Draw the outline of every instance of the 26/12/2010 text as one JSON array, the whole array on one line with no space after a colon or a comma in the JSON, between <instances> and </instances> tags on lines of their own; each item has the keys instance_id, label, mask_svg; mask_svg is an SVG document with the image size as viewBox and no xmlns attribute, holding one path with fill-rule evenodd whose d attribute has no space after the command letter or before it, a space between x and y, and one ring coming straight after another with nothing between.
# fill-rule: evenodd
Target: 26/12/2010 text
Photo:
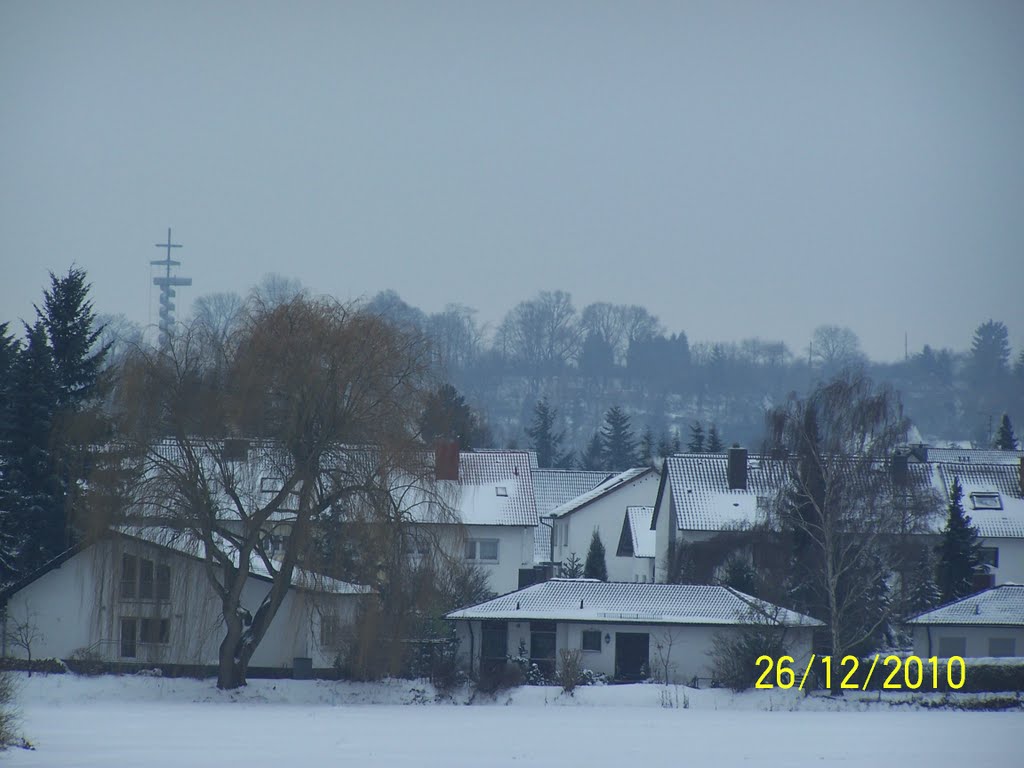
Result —
<instances>
[{"instance_id":1,"label":"26/12/2010 text","mask_svg":"<svg viewBox=\"0 0 1024 768\"><path fill-rule=\"evenodd\" d=\"M878 675L885 675L881 688L888 690L939 690L943 682L949 689L958 690L964 686L966 679L966 663L961 656L953 656L945 661L945 674L940 678L941 665L936 655L924 660L916 655L903 658L893 655L882 658L880 654L876 654L871 661L851 655L843 656L834 673L840 678L839 688L846 690L867 690L880 660L883 666ZM763 654L754 662L758 668L764 668L755 685L757 689L790 688L797 684L797 670L792 667L796 660L791 656L782 656L777 659ZM831 689L833 680L833 658L828 655L818 656L812 653L799 679L798 689L803 690L813 667L819 675L816 681L826 688ZM857 677L862 664L868 669L862 680Z\"/></svg>"}]
</instances>

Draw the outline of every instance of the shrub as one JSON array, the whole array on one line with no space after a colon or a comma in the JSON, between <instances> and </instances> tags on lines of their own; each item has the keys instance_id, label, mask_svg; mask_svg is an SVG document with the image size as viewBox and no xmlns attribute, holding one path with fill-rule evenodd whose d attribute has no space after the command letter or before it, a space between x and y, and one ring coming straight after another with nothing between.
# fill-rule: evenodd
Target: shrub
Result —
<instances>
[{"instance_id":1,"label":"shrub","mask_svg":"<svg viewBox=\"0 0 1024 768\"><path fill-rule=\"evenodd\" d=\"M561 686L563 691L572 697L577 686L584 683L584 678L582 666L582 650L563 648L560 652L560 662L556 674L556 682Z\"/></svg>"},{"instance_id":2,"label":"shrub","mask_svg":"<svg viewBox=\"0 0 1024 768\"><path fill-rule=\"evenodd\" d=\"M506 663L489 670L482 671L477 682L477 690L483 693L494 694L500 691L521 686L525 680L521 667L514 663Z\"/></svg>"},{"instance_id":3,"label":"shrub","mask_svg":"<svg viewBox=\"0 0 1024 768\"><path fill-rule=\"evenodd\" d=\"M10 674L6 672L0 672L0 747L4 747L18 743L24 743L17 734L17 714L14 704L15 693L14 682Z\"/></svg>"},{"instance_id":4,"label":"shrub","mask_svg":"<svg viewBox=\"0 0 1024 768\"><path fill-rule=\"evenodd\" d=\"M756 665L756 659L764 654L776 659L785 654L782 630L768 626L755 626L738 631L734 634L719 634L714 637L711 654L714 680L717 684L741 691L752 687L764 669Z\"/></svg>"}]
</instances>

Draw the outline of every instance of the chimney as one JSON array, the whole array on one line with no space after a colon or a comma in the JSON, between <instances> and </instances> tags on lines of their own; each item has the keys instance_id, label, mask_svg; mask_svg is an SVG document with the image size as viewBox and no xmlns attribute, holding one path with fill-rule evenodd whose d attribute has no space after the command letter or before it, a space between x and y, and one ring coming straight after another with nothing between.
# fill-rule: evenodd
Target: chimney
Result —
<instances>
[{"instance_id":1,"label":"chimney","mask_svg":"<svg viewBox=\"0 0 1024 768\"><path fill-rule=\"evenodd\" d=\"M727 459L727 481L729 490L747 490L747 476L748 472L747 465L748 453L746 449L738 447L733 447L728 450Z\"/></svg>"},{"instance_id":2,"label":"chimney","mask_svg":"<svg viewBox=\"0 0 1024 768\"><path fill-rule=\"evenodd\" d=\"M903 485L907 483L909 472L909 455L901 451L896 451L893 456L891 466L891 470L892 482L897 485Z\"/></svg>"},{"instance_id":3,"label":"chimney","mask_svg":"<svg viewBox=\"0 0 1024 768\"><path fill-rule=\"evenodd\" d=\"M446 480L459 481L459 446L457 441L447 440L438 440L435 445L435 476L437 480Z\"/></svg>"}]
</instances>

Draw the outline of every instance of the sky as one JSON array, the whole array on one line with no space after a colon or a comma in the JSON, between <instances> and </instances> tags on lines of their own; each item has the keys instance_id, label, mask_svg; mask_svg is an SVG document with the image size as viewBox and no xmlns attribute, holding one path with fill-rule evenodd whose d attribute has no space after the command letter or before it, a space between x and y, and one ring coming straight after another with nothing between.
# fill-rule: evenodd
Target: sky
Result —
<instances>
[{"instance_id":1,"label":"sky","mask_svg":"<svg viewBox=\"0 0 1024 768\"><path fill-rule=\"evenodd\" d=\"M30 317L48 276L76 264L88 271L97 311L153 324L159 304L150 280L169 226L192 287L179 290L178 317L203 293L245 291L270 271L297 278L314 291L352 300L389 288L430 313L452 302L476 307L479 319L494 326L512 305L545 289L566 289L579 309L593 301L642 304L693 342L781 338L799 353L820 323L850 326L874 359L894 360L925 345L967 349L975 326L992 317L1008 324L1015 351L1024 343L1024 2L930 0L635 2L145 2L0 0L0 321Z\"/></svg>"}]
</instances>

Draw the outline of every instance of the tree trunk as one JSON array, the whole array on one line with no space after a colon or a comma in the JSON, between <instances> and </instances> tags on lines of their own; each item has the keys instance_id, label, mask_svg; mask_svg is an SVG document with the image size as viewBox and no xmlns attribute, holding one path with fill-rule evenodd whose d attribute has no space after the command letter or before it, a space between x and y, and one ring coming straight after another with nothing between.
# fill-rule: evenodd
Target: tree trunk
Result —
<instances>
[{"instance_id":1,"label":"tree trunk","mask_svg":"<svg viewBox=\"0 0 1024 768\"><path fill-rule=\"evenodd\" d=\"M249 657L241 658L239 647L243 632L242 623L240 618L230 622L226 635L220 646L217 688L225 690L230 690L246 685L246 674Z\"/></svg>"}]
</instances>

